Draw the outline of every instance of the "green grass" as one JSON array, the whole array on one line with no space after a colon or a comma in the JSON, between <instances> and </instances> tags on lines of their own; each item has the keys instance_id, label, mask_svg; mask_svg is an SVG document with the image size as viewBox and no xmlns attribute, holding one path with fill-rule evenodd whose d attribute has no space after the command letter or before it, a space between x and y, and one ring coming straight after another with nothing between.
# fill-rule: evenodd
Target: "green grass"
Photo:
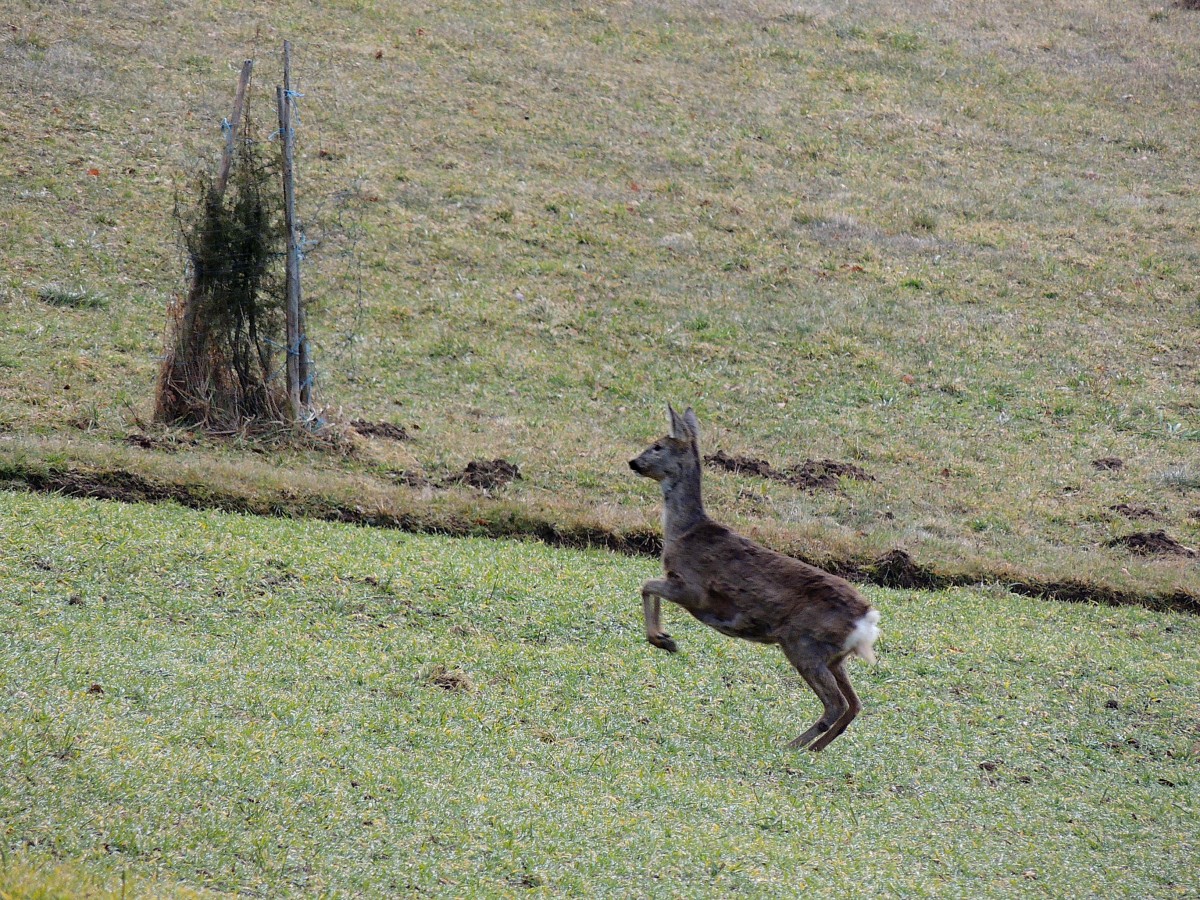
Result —
<instances>
[{"instance_id":1,"label":"green grass","mask_svg":"<svg viewBox=\"0 0 1200 900\"><path fill-rule=\"evenodd\" d=\"M637 588L657 564L598 552L566 552L535 544L403 535L371 529L0 492L0 886L57 859L97 884L168 885L256 896L895 896L1196 896L1200 682L1193 657L1200 629L1196 617L1015 598L1000 591L867 592L884 613L879 665L853 667L867 709L850 731L823 754L790 753L782 745L816 716L815 701L776 651L727 639L668 611L682 653L666 656L643 643ZM462 679L461 691L435 683L448 671Z\"/></svg>"},{"instance_id":2,"label":"green grass","mask_svg":"<svg viewBox=\"0 0 1200 900\"><path fill-rule=\"evenodd\" d=\"M171 897L177 900L203 900L220 894L188 888L176 883L160 879L139 879L130 875L127 868L107 879L90 874L82 866L72 863L56 863L52 861L32 862L24 858L10 860L7 856L0 864L0 896L8 900L125 900L137 897Z\"/></svg>"},{"instance_id":3,"label":"green grass","mask_svg":"<svg viewBox=\"0 0 1200 900\"><path fill-rule=\"evenodd\" d=\"M0 150L0 458L14 472L20 462L130 469L175 481L235 469L250 504L284 504L292 470L353 479L435 517L440 500L393 484L398 469L441 479L473 458L503 456L520 463L526 479L504 490L506 501L567 526L598 518L619 529L653 525L655 504L622 463L662 428L665 401L697 406L710 448L769 458L777 467L822 456L858 462L879 480L816 496L734 477L711 477L709 494L726 519L819 558L869 558L898 546L938 569L1003 581L1074 580L1136 593L1200 595L1197 566L1182 560L1141 561L1105 544L1142 527L1109 510L1118 503L1149 504L1175 539L1200 546L1200 489L1186 473L1197 453L1197 281L1194 108L1186 85L1200 48L1200 17L1183 10L1016 2L985 8L887 2L687 6L565 7L561 4L275 4L270 20L194 3L54 8L17 0L1 39L5 121ZM246 443L202 442L185 453L127 452L122 441L148 417L168 298L181 289L183 265L170 210L195 161L215 158L241 57L256 55L260 98L278 78L278 43L294 41L300 89L300 209L321 243L306 271L320 397L335 415L420 426L412 444L373 443L349 458L280 453L265 461ZM47 283L105 303L45 302ZM1115 454L1127 462L1120 472L1095 472L1090 460Z\"/></svg>"}]
</instances>

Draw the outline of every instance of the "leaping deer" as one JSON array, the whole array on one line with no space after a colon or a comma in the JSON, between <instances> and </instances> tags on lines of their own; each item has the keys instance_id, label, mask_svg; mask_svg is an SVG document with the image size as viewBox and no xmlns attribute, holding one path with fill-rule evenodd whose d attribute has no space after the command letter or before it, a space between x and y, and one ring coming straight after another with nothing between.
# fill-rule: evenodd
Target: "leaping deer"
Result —
<instances>
[{"instance_id":1,"label":"leaping deer","mask_svg":"<svg viewBox=\"0 0 1200 900\"><path fill-rule=\"evenodd\" d=\"M675 653L677 643L661 628L661 598L683 607L703 623L727 635L765 644L777 644L824 705L821 718L788 745L795 749L823 750L846 729L862 707L845 671L845 660L853 654L873 663L880 615L846 580L755 543L707 517L701 498L700 430L694 411L689 407L681 417L669 404L670 432L628 463L635 473L659 481L663 495L663 564L666 577L647 581L641 590L647 640L654 646Z\"/></svg>"}]
</instances>

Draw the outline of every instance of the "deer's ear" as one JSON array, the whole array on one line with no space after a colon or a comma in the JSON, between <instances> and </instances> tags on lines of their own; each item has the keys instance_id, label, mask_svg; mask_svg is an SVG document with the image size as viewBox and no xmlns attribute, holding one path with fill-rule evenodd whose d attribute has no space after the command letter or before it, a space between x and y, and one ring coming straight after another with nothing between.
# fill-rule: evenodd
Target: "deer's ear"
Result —
<instances>
[{"instance_id":1,"label":"deer's ear","mask_svg":"<svg viewBox=\"0 0 1200 900\"><path fill-rule=\"evenodd\" d=\"M670 428L669 437L673 439L684 439L686 436L686 425L683 418L679 416L670 404L668 404L668 409L670 421Z\"/></svg>"},{"instance_id":2,"label":"deer's ear","mask_svg":"<svg viewBox=\"0 0 1200 900\"><path fill-rule=\"evenodd\" d=\"M700 429L696 415L692 408L688 407L683 416L683 422L688 430L693 441L699 444L700 434Z\"/></svg>"}]
</instances>

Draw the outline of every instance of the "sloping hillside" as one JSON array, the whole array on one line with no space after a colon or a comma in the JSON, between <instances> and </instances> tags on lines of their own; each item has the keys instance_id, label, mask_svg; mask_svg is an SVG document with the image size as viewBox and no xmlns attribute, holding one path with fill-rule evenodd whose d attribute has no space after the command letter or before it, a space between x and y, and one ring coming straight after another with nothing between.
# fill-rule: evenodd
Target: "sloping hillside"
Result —
<instances>
[{"instance_id":1,"label":"sloping hillside","mask_svg":"<svg viewBox=\"0 0 1200 900\"><path fill-rule=\"evenodd\" d=\"M623 461L663 428L665 401L697 407L710 451L765 460L777 471L818 459L854 463L872 477L825 490L715 470L707 483L713 511L785 550L868 573L897 548L943 579L1083 585L1083 596L1200 597L1194 549L1200 545L1196 146L1200 14L1156 3L843 3L409 4L276 4L246 11L194 3L9 3L0 69L0 470L10 484L140 478L169 493L297 514L322 506L437 530L625 535L653 532L657 498L625 470ZM295 42L299 86L301 211L319 245L306 264L319 392L334 419L403 425L413 440L359 439L349 455L199 436L146 425L168 299L184 282L172 204L197 162L214 158L242 56L258 59L257 101L271 93L283 37ZM473 459L515 462L523 478L487 492L451 481Z\"/></svg>"}]
</instances>

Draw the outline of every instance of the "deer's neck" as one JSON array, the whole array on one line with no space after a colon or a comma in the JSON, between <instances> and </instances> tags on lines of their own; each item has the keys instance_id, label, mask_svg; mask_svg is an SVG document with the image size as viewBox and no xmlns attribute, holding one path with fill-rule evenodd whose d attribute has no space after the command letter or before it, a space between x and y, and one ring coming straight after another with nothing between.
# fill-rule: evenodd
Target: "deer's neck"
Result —
<instances>
[{"instance_id":1,"label":"deer's neck","mask_svg":"<svg viewBox=\"0 0 1200 900\"><path fill-rule=\"evenodd\" d=\"M669 542L677 539L697 524L706 518L701 496L701 473L698 465L690 468L676 479L666 479L661 483L664 500L663 515L664 542Z\"/></svg>"}]
</instances>

